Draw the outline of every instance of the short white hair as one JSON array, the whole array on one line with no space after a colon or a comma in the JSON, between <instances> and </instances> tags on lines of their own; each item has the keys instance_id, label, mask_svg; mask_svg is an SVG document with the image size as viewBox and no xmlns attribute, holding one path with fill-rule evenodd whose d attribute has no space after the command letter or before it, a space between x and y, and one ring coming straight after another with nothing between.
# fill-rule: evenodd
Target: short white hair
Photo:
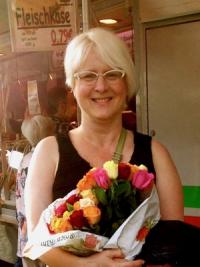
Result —
<instances>
[{"instance_id":1,"label":"short white hair","mask_svg":"<svg viewBox=\"0 0 200 267\"><path fill-rule=\"evenodd\" d=\"M128 90L128 99L130 100L132 96L136 94L136 90L135 69L133 61L127 46L117 35L110 31L106 30L102 28L93 28L74 37L68 45L66 49L64 61L64 65L66 76L66 84L72 89L74 89L75 83L74 77L74 73L80 70L81 66L86 59L90 50L93 49L99 54L105 64L113 68L116 68L124 70L126 74L126 79Z\"/></svg>"}]
</instances>

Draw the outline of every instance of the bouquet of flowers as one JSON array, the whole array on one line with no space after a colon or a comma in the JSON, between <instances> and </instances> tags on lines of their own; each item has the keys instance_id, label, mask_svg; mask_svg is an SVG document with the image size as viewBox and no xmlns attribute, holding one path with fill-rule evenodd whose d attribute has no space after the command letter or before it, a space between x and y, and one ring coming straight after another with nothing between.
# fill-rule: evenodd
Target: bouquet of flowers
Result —
<instances>
[{"instance_id":1,"label":"bouquet of flowers","mask_svg":"<svg viewBox=\"0 0 200 267\"><path fill-rule=\"evenodd\" d=\"M40 252L39 256L50 248L58 246L79 255L87 255L106 248L117 248L121 242L120 246L128 258L135 256L139 251L150 228L154 226L159 219L159 205L154 184L154 174L148 172L147 166L141 165L139 166L128 163L116 163L112 160L104 163L103 168L93 168L87 172L84 176L78 183L75 189L62 199L58 199L49 206L42 214L38 225L33 236L29 241L25 249L25 255L33 259L38 255L38 250L33 248L36 244L44 248ZM42 239L38 238L42 232ZM31 257L30 257L30 250L32 250ZM35 237L37 234L37 242Z\"/></svg>"}]
</instances>

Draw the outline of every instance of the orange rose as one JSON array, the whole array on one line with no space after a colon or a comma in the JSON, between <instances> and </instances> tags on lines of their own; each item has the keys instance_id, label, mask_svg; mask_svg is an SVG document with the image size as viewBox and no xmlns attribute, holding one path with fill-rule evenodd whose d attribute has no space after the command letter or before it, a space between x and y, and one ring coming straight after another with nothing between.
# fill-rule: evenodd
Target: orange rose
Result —
<instances>
[{"instance_id":1,"label":"orange rose","mask_svg":"<svg viewBox=\"0 0 200 267\"><path fill-rule=\"evenodd\" d=\"M74 208L74 210L79 210L80 208L80 202L78 201L76 202L75 202L73 206Z\"/></svg>"},{"instance_id":2,"label":"orange rose","mask_svg":"<svg viewBox=\"0 0 200 267\"><path fill-rule=\"evenodd\" d=\"M50 224L50 230L55 232L56 233L60 233L71 230L73 229L69 221L65 218L61 218L53 217Z\"/></svg>"},{"instance_id":3,"label":"orange rose","mask_svg":"<svg viewBox=\"0 0 200 267\"><path fill-rule=\"evenodd\" d=\"M138 166L134 164L135 165L133 165L129 163L127 164L130 166L131 170L131 174L134 174L140 170Z\"/></svg>"},{"instance_id":4,"label":"orange rose","mask_svg":"<svg viewBox=\"0 0 200 267\"><path fill-rule=\"evenodd\" d=\"M85 218L87 218L88 221L90 225L93 225L98 223L100 219L101 215L101 211L98 207L94 206L87 206L89 207L85 207L83 210L83 214Z\"/></svg>"},{"instance_id":5,"label":"orange rose","mask_svg":"<svg viewBox=\"0 0 200 267\"><path fill-rule=\"evenodd\" d=\"M61 233L67 231L73 230L73 228L69 221L68 220L68 219L63 218L63 219L60 224L60 228L59 229Z\"/></svg>"},{"instance_id":6,"label":"orange rose","mask_svg":"<svg viewBox=\"0 0 200 267\"><path fill-rule=\"evenodd\" d=\"M84 190L92 189L92 188L96 186L96 182L93 176L93 169L91 170L78 182L77 187L80 192Z\"/></svg>"}]
</instances>

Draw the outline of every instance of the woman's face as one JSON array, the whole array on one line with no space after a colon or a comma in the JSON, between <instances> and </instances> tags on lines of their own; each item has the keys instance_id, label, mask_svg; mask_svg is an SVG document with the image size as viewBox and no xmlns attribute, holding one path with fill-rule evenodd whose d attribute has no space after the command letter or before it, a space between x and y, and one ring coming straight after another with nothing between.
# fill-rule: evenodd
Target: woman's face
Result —
<instances>
[{"instance_id":1,"label":"woman's face","mask_svg":"<svg viewBox=\"0 0 200 267\"><path fill-rule=\"evenodd\" d=\"M86 115L86 114L92 118L97 119L105 120L112 119L116 116L120 116L125 107L127 95L127 87L125 77L113 80L107 79L100 75L94 82L89 81L89 82L84 79L80 79L76 78L75 83L74 94L78 104L81 110L82 116ZM85 71L91 71L100 74L102 74L112 69L112 68L105 64L94 50L91 50L85 62L78 71L78 73Z\"/></svg>"}]
</instances>

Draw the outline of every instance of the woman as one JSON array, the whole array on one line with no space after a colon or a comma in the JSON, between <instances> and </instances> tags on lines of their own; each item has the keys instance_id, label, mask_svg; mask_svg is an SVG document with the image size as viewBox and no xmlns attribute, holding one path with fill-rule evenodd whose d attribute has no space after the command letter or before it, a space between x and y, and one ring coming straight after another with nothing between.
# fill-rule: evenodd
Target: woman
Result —
<instances>
[{"instance_id":1,"label":"woman","mask_svg":"<svg viewBox=\"0 0 200 267\"><path fill-rule=\"evenodd\" d=\"M18 243L17 252L18 260L14 267L20 266L19 262L21 257L22 265L24 267L40 267L45 266L37 260L33 261L23 256L23 250L27 242L27 227L25 211L24 194L24 190L26 182L29 165L34 149L38 142L47 136L54 135L55 127L54 123L51 118L41 115L37 115L32 117L24 119L22 123L21 130L22 133L32 147L31 151L29 153L25 154L21 162L17 173L16 182L16 204L18 227Z\"/></svg>"},{"instance_id":2,"label":"woman","mask_svg":"<svg viewBox=\"0 0 200 267\"><path fill-rule=\"evenodd\" d=\"M70 131L66 137L49 137L39 143L35 150L29 174L29 180L26 192L28 227L29 233L33 230L37 223L41 213L55 198L62 197L75 187L77 182L92 166L101 167L106 160L111 160L122 129L122 112L125 108L128 101L136 91L133 63L126 46L116 35L106 30L96 28L76 36L67 47L64 64L67 78L67 84L72 90L81 111L81 122L80 126ZM160 201L160 206L162 219L183 220L183 201L181 184L179 176L167 150L158 142L148 136L128 131L123 150L121 161L139 164L143 163L152 171L156 172L156 184ZM116 266L127 267L142 266L142 261L126 261L120 250L108 250L86 257L81 258L63 251L58 248L55 248L43 255L40 259L50 266L60 267L65 266L112 267Z\"/></svg>"}]
</instances>

